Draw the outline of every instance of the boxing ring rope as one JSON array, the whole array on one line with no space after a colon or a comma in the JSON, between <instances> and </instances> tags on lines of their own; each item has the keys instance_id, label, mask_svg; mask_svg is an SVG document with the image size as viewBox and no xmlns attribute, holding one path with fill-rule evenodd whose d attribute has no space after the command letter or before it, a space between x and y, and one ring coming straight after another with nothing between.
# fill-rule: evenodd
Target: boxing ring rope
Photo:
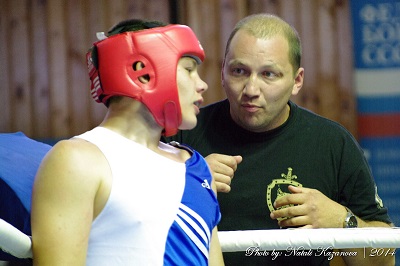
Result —
<instances>
[{"instance_id":1,"label":"boxing ring rope","mask_svg":"<svg viewBox=\"0 0 400 266\"><path fill-rule=\"evenodd\" d=\"M223 252L230 252L245 251L249 248L253 247L257 247L261 250L286 250L290 248L318 249L325 248L343 249L350 248L362 248L366 247L383 248L400 248L400 228L363 228L341 229L332 228L318 229L294 229L260 230L232 231L220 231L218 234L221 246ZM23 258L32 258L31 243L31 238L0 218L0 248L16 257Z\"/></svg>"},{"instance_id":2,"label":"boxing ring rope","mask_svg":"<svg viewBox=\"0 0 400 266\"><path fill-rule=\"evenodd\" d=\"M248 248L257 247L261 250L286 250L290 248L318 249L325 248L343 249L352 248L362 248L366 247L381 248L400 248L400 228L376 228L371 227L367 228L350 228L346 229L336 228L310 229L285 229L263 230L229 231L220 231L218 235L220 240L221 246L223 252L229 252L246 251Z\"/></svg>"},{"instance_id":3,"label":"boxing ring rope","mask_svg":"<svg viewBox=\"0 0 400 266\"><path fill-rule=\"evenodd\" d=\"M0 248L4 251L16 257L21 258L32 258L31 242L31 238L13 226L2 219L0 219Z\"/></svg>"}]
</instances>

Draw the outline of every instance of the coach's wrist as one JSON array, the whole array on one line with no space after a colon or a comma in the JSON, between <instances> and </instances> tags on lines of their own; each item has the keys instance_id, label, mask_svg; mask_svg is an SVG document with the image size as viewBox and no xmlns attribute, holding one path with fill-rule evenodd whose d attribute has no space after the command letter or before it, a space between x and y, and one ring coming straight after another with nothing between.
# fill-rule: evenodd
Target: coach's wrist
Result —
<instances>
[{"instance_id":1,"label":"coach's wrist","mask_svg":"<svg viewBox=\"0 0 400 266\"><path fill-rule=\"evenodd\" d=\"M346 216L343 222L343 228L357 228L358 226L358 222L356 217L353 213L349 208L345 207L347 212L346 215Z\"/></svg>"}]
</instances>

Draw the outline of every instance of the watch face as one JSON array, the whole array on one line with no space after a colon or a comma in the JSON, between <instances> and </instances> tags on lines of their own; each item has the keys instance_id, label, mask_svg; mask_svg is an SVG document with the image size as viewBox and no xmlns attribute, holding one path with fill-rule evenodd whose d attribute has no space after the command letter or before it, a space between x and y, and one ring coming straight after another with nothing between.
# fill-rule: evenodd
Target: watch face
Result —
<instances>
[{"instance_id":1,"label":"watch face","mask_svg":"<svg viewBox=\"0 0 400 266\"><path fill-rule=\"evenodd\" d=\"M357 220L355 216L351 216L349 219L348 223L348 227L351 228L356 228L358 224L357 225Z\"/></svg>"},{"instance_id":2,"label":"watch face","mask_svg":"<svg viewBox=\"0 0 400 266\"><path fill-rule=\"evenodd\" d=\"M357 218L353 215L351 215L348 219L346 223L346 228L356 228L357 226Z\"/></svg>"},{"instance_id":3,"label":"watch face","mask_svg":"<svg viewBox=\"0 0 400 266\"><path fill-rule=\"evenodd\" d=\"M358 226L358 224L356 216L346 207L347 213L347 215L343 225L344 228L357 228Z\"/></svg>"}]
</instances>

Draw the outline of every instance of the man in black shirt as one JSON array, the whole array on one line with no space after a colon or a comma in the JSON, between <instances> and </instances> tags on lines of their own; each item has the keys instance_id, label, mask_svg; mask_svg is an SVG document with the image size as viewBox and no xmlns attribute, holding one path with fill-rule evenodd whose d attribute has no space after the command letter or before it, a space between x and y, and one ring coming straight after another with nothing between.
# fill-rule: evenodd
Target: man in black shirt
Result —
<instances>
[{"instance_id":1,"label":"man in black shirt","mask_svg":"<svg viewBox=\"0 0 400 266\"><path fill-rule=\"evenodd\" d=\"M308 228L379 227L393 226L387 212L377 193L376 187L367 162L359 145L350 133L340 125L300 107L290 101L291 95L297 95L303 84L304 70L301 66L301 44L296 30L280 18L267 14L257 14L242 19L233 30L227 43L222 71L222 84L228 99L202 108L198 118L198 124L193 130L181 132L172 139L190 145L205 156L218 185L219 193L218 197L223 218L218 226L220 231L287 228L291 227ZM329 265L329 258L322 256L281 256L274 258L266 256L250 256L242 252L224 254L226 265ZM363 253L359 248L357 257L343 257L349 265L394 265L394 256L385 256L364 258Z\"/></svg>"}]
</instances>

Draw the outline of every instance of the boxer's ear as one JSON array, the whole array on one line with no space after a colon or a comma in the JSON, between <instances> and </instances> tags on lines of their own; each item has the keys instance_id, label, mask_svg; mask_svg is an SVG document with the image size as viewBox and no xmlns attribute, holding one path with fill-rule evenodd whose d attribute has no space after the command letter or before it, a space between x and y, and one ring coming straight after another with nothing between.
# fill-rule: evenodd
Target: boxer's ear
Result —
<instances>
[{"instance_id":1,"label":"boxer's ear","mask_svg":"<svg viewBox=\"0 0 400 266\"><path fill-rule=\"evenodd\" d=\"M138 61L133 64L133 70L136 71L143 69L145 66L143 62L139 61ZM150 80L150 78L148 74L141 76L138 78L141 83L145 84L149 82Z\"/></svg>"}]
</instances>

